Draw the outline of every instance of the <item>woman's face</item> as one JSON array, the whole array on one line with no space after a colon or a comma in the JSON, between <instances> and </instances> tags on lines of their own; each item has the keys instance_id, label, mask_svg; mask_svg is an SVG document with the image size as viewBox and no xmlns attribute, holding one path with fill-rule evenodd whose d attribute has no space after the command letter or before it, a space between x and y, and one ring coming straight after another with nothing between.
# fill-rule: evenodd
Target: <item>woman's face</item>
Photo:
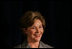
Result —
<instances>
[{"instance_id":1,"label":"woman's face","mask_svg":"<svg viewBox=\"0 0 72 49\"><path fill-rule=\"evenodd\" d=\"M28 38L34 41L40 41L41 38L43 34L44 30L43 29L42 22L38 19L37 18L34 22L34 23L31 27L27 28L26 33Z\"/></svg>"}]
</instances>

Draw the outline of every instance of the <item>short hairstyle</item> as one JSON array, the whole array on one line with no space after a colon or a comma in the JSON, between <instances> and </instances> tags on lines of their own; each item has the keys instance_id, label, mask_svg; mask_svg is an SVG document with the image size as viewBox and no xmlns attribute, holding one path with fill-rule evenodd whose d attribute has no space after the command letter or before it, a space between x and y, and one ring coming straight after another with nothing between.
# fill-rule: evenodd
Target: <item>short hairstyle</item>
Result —
<instances>
[{"instance_id":1,"label":"short hairstyle","mask_svg":"<svg viewBox=\"0 0 72 49\"><path fill-rule=\"evenodd\" d=\"M33 25L34 24L34 20L37 19L39 19L42 23L42 24L45 29L45 20L43 16L42 16L40 12L34 11L27 11L20 19L20 27L23 28L27 28Z\"/></svg>"}]
</instances>

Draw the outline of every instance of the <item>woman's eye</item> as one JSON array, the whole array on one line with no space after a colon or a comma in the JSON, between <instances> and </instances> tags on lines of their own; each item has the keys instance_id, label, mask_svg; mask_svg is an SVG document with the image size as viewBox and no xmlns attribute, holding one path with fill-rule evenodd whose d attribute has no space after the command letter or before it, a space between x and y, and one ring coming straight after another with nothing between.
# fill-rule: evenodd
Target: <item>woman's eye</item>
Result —
<instances>
[{"instance_id":1,"label":"woman's eye","mask_svg":"<svg viewBox=\"0 0 72 49\"><path fill-rule=\"evenodd\" d=\"M39 26L39 28L44 28L41 26Z\"/></svg>"},{"instance_id":2,"label":"woman's eye","mask_svg":"<svg viewBox=\"0 0 72 49\"><path fill-rule=\"evenodd\" d=\"M32 27L32 29L35 29L35 27Z\"/></svg>"}]
</instances>

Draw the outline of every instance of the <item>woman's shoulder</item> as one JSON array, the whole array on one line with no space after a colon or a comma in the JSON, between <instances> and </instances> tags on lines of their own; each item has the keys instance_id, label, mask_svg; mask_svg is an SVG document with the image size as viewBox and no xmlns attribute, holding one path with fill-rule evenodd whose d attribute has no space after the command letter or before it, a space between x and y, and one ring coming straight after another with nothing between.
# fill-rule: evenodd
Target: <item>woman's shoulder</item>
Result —
<instances>
[{"instance_id":1,"label":"woman's shoulder","mask_svg":"<svg viewBox=\"0 0 72 49\"><path fill-rule=\"evenodd\" d=\"M40 43L41 47L46 48L55 48L51 46L42 42L41 40Z\"/></svg>"},{"instance_id":2,"label":"woman's shoulder","mask_svg":"<svg viewBox=\"0 0 72 49\"><path fill-rule=\"evenodd\" d=\"M39 48L55 48L51 46L42 42L43 41L40 41L40 45ZM26 42L23 42L23 43L16 46L13 48L23 48L27 47L27 46Z\"/></svg>"},{"instance_id":3,"label":"woman's shoulder","mask_svg":"<svg viewBox=\"0 0 72 49\"><path fill-rule=\"evenodd\" d=\"M15 48L26 48L27 44L26 40L25 42L24 40L22 43L14 47Z\"/></svg>"}]
</instances>

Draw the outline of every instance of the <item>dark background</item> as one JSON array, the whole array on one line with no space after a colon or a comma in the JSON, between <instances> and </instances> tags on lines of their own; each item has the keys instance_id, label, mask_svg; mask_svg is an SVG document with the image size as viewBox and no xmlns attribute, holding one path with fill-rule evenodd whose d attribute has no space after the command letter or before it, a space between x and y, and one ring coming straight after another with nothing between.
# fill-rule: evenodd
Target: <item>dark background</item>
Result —
<instances>
[{"instance_id":1,"label":"dark background","mask_svg":"<svg viewBox=\"0 0 72 49\"><path fill-rule=\"evenodd\" d=\"M69 0L65 1L57 1L56 4L56 39L57 43L56 47L65 48L72 48L72 17L71 19L72 15L71 12L72 14L71 10L72 12L72 9L71 4L72 6L71 1L67 1Z\"/></svg>"},{"instance_id":2,"label":"dark background","mask_svg":"<svg viewBox=\"0 0 72 49\"><path fill-rule=\"evenodd\" d=\"M0 44L4 47L12 47L16 45L21 43L22 39L21 35L21 31L20 31L18 23L19 19L22 15L23 14L25 14L23 13L29 10L37 11L41 12L43 16L44 16L46 21L46 25L45 32L42 38L42 41L47 44L48 44L57 48L64 48L71 47L70 43L71 44L70 40L71 42L71 28L70 30L71 26L71 20L70 15L71 17L70 12L71 11L70 8L71 7L68 2L62 1L56 1L52 0L54 1L50 0L46 1L47 0L43 1L38 1L40 0L36 1L38 0L34 1L0 1L1 10L0 8L1 14L1 22L2 20L1 25L1 29L3 30L1 30L3 34L2 34L1 38L2 36L2 44Z\"/></svg>"}]
</instances>

